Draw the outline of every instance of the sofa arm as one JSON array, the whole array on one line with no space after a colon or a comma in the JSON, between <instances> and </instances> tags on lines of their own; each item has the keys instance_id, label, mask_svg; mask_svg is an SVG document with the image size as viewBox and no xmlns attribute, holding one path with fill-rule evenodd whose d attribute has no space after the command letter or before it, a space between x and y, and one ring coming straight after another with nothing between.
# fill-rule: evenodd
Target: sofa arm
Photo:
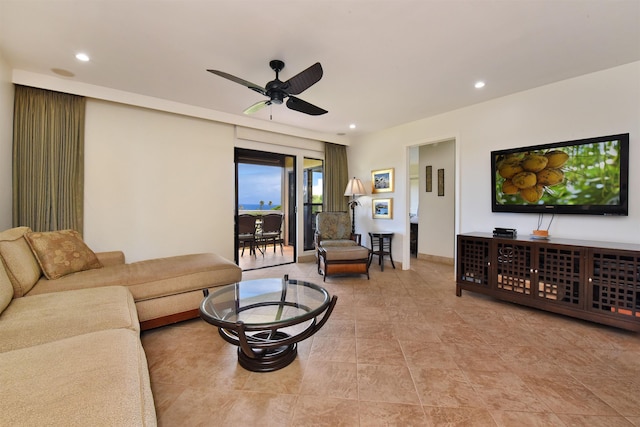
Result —
<instances>
[{"instance_id":1,"label":"sofa arm","mask_svg":"<svg viewBox=\"0 0 640 427\"><path fill-rule=\"evenodd\" d=\"M125 262L125 254L121 251L111 251L107 252L101 252L95 253L98 259L104 267L106 267L124 264Z\"/></svg>"}]
</instances>

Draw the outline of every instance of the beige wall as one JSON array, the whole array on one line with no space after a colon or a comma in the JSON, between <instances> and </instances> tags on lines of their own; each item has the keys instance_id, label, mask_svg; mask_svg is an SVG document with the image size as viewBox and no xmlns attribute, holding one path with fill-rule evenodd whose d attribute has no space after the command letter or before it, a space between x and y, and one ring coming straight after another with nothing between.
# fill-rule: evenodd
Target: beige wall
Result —
<instances>
[{"instance_id":1,"label":"beige wall","mask_svg":"<svg viewBox=\"0 0 640 427\"><path fill-rule=\"evenodd\" d=\"M5 61L0 51L0 230L12 227L12 193L11 189L12 181L12 147L13 109L14 89L11 80L11 69Z\"/></svg>"},{"instance_id":2,"label":"beige wall","mask_svg":"<svg viewBox=\"0 0 640 427\"><path fill-rule=\"evenodd\" d=\"M365 209L358 210L358 226L364 229L383 227L402 234L399 239L394 239L394 259L408 258L408 230L405 226L408 202L406 195L408 155L406 147L450 139L456 140L456 232L489 231L498 226L517 228L519 235L528 235L537 225L537 214L495 214L491 212L490 155L491 150L629 132L631 160L629 217L613 217L568 215L557 216L550 230L551 234L560 237L637 243L640 239L640 199L637 195L640 188L640 172L632 166L640 162L640 61L627 65L567 80L371 134L356 140L349 148L349 162L350 174L366 178L372 169L396 167L395 211L393 220L383 225L370 219L370 213ZM403 247L395 246L396 240L403 240Z\"/></svg>"},{"instance_id":3,"label":"beige wall","mask_svg":"<svg viewBox=\"0 0 640 427\"><path fill-rule=\"evenodd\" d=\"M215 252L233 260L234 166L233 160L234 128L230 125L114 103L89 99L87 104L85 144L86 151L85 172L85 239L94 250L123 249L128 261L196 252Z\"/></svg>"}]
</instances>

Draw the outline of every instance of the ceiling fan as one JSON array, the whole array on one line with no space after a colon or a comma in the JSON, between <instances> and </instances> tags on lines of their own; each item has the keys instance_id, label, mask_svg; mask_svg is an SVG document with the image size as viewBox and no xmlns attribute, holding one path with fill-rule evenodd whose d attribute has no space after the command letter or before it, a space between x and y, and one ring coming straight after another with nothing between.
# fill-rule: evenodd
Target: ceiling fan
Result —
<instances>
[{"instance_id":1,"label":"ceiling fan","mask_svg":"<svg viewBox=\"0 0 640 427\"><path fill-rule=\"evenodd\" d=\"M285 66L284 62L280 60L272 60L269 64L276 74L275 79L267 83L264 88L255 84L222 71L208 69L207 71L247 87L270 98L269 99L257 102L243 111L246 114L251 114L269 105L276 104L282 104L286 97L286 106L290 109L311 115L321 115L329 112L292 95L298 95L310 87L322 78L323 72L321 64L318 62L284 82L279 79L279 73Z\"/></svg>"}]
</instances>

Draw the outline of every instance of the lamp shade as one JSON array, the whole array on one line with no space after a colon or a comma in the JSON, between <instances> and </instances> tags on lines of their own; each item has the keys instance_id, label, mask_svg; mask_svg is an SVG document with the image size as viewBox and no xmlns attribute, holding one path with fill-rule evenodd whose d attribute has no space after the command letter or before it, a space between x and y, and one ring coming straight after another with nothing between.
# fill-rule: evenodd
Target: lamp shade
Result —
<instances>
[{"instance_id":1,"label":"lamp shade","mask_svg":"<svg viewBox=\"0 0 640 427\"><path fill-rule=\"evenodd\" d=\"M353 196L366 195L365 190L363 185L361 181L355 177L350 179L346 187L345 191L344 196Z\"/></svg>"}]
</instances>

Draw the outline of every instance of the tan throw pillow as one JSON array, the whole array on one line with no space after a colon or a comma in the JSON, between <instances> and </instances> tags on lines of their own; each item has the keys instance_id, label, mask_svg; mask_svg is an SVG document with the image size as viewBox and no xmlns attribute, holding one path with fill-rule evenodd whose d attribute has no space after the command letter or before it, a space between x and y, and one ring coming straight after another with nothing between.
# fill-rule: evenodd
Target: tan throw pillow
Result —
<instances>
[{"instance_id":1,"label":"tan throw pillow","mask_svg":"<svg viewBox=\"0 0 640 427\"><path fill-rule=\"evenodd\" d=\"M14 289L14 297L21 297L29 292L42 275L42 272L37 260L29 246L24 236L32 230L28 227L17 227L0 232L0 255L1 261Z\"/></svg>"},{"instance_id":2,"label":"tan throw pillow","mask_svg":"<svg viewBox=\"0 0 640 427\"><path fill-rule=\"evenodd\" d=\"M2 263L0 261L0 314L7 307L8 307L12 300L14 295L14 289L5 269L2 267Z\"/></svg>"},{"instance_id":3,"label":"tan throw pillow","mask_svg":"<svg viewBox=\"0 0 640 427\"><path fill-rule=\"evenodd\" d=\"M71 230L60 230L62 231L42 232L35 232L27 233L25 237L46 277L51 280L59 278L72 273L92 269L101 268L102 265L93 251L85 244L77 231Z\"/></svg>"}]
</instances>

